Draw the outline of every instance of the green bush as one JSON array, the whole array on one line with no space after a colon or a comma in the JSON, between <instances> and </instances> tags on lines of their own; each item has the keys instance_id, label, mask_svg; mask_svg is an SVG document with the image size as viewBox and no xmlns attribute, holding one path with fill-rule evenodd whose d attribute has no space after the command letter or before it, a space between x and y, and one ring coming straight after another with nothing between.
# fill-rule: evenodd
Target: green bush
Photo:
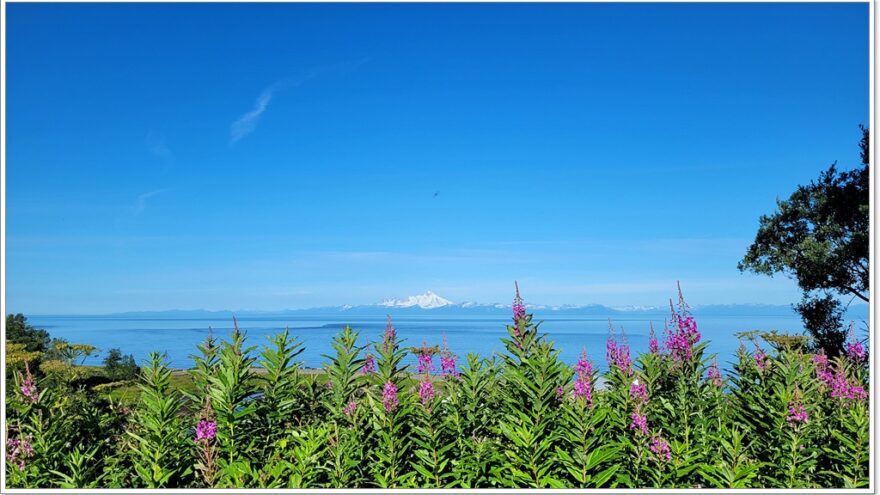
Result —
<instances>
[{"instance_id":1,"label":"green bush","mask_svg":"<svg viewBox=\"0 0 880 495\"><path fill-rule=\"evenodd\" d=\"M259 347L250 345L237 323L229 341L217 343L211 335L198 348L185 390L159 354L153 354L138 376L140 393L134 402L117 402L79 382L35 377L28 368L15 370L7 402L7 485L16 488L282 488L645 488L867 488L869 454L868 367L862 343L850 342L845 355L834 358L805 352L802 340L776 335L745 334L731 371L720 369L681 296L660 343L651 329L650 351L633 359L625 335L611 327L605 353L608 369L600 375L585 349L573 367L559 360L559 351L517 298L502 353L487 358L471 354L462 362L444 346L404 347L390 319L380 342L358 347L359 333L347 326L335 337L321 374L307 373L297 360L304 347L286 330ZM94 348L58 345L57 353L69 363ZM417 370L402 365L408 353L419 358Z\"/></svg>"},{"instance_id":2,"label":"green bush","mask_svg":"<svg viewBox=\"0 0 880 495\"><path fill-rule=\"evenodd\" d=\"M121 352L118 348L114 348L109 351L103 362L107 377L115 381L133 380L138 377L140 370L135 361L134 357L130 355L123 356Z\"/></svg>"}]
</instances>

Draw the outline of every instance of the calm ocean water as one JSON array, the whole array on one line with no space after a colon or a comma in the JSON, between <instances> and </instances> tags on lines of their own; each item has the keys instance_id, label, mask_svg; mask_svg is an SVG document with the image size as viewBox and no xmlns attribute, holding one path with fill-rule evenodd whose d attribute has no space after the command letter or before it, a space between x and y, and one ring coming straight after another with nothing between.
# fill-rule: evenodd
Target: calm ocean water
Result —
<instances>
[{"instance_id":1,"label":"calm ocean water","mask_svg":"<svg viewBox=\"0 0 880 495\"><path fill-rule=\"evenodd\" d=\"M190 355L197 352L196 345L205 339L211 326L217 338L227 338L233 328L231 318L130 317L113 316L33 316L28 319L36 327L45 329L54 337L64 338L71 342L93 344L101 350L85 364L100 364L109 349L118 348L125 354L132 354L140 364L152 351L165 352L172 367L187 368L192 366ZM267 337L277 334L286 327L305 344L305 351L299 356L306 367L320 367L326 361L322 354L331 354L330 339L347 324L360 332L359 344L380 341L386 324L385 317L347 315L343 316L261 315L238 317L239 327L247 333L249 345L268 345ZM420 345L424 342L440 345L445 335L450 350L462 357L471 352L486 356L504 350L499 339L506 336L505 326L510 319L496 316L489 317L433 315L394 317L395 328L407 347ZM608 317L548 317L540 327L556 344L564 361L574 363L584 347L595 364L604 369L605 342L608 334ZM718 354L719 365L725 368L732 359L739 344L734 332L756 329L801 333L803 329L801 321L793 316L728 317L720 316L696 317L704 340L710 340L709 352ZM613 319L617 331L623 325L634 356L647 351L650 320L662 340L663 322L655 317ZM411 356L408 363L415 363Z\"/></svg>"}]
</instances>

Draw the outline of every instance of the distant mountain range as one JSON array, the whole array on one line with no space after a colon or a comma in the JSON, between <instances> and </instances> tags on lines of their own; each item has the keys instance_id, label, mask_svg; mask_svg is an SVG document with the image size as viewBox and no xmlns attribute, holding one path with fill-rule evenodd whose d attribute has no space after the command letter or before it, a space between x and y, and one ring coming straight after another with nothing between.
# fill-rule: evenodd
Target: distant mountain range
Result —
<instances>
[{"instance_id":1,"label":"distant mountain range","mask_svg":"<svg viewBox=\"0 0 880 495\"><path fill-rule=\"evenodd\" d=\"M372 305L349 305L274 311L223 311L189 310L149 311L115 313L119 316L161 316L193 318L203 316L216 317L220 316L287 315L348 315L369 316L390 314L395 315L510 315L511 304L469 302L455 303L428 290L425 294L410 296L405 299L387 299ZM636 306L610 307L598 304L584 305L548 305L527 303L526 308L538 317L553 316L667 316L670 310L668 306ZM693 315L718 316L799 316L789 305L749 304L728 304L724 305L696 305L690 308ZM868 320L868 304L853 304L847 310L846 319Z\"/></svg>"}]
</instances>

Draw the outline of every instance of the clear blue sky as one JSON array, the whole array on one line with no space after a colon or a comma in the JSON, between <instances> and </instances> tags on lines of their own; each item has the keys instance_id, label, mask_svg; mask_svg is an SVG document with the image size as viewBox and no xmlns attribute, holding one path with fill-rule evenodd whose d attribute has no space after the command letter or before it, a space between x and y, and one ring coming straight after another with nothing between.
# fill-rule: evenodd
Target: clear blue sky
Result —
<instances>
[{"instance_id":1,"label":"clear blue sky","mask_svg":"<svg viewBox=\"0 0 880 495\"><path fill-rule=\"evenodd\" d=\"M454 301L509 302L517 278L528 302L656 306L672 296L679 279L691 303L794 303L800 296L793 281L739 273L736 266L756 232L759 216L837 159L845 170L858 164L859 123L869 124L868 4L361 5L7 4L7 312L86 313L180 308L273 309L368 303L432 290Z\"/></svg>"}]
</instances>

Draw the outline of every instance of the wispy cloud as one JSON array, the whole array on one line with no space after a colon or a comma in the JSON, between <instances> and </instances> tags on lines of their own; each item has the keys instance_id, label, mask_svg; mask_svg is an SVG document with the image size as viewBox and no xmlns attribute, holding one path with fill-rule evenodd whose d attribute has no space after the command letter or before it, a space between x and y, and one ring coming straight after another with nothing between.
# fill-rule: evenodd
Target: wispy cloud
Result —
<instances>
[{"instance_id":1,"label":"wispy cloud","mask_svg":"<svg viewBox=\"0 0 880 495\"><path fill-rule=\"evenodd\" d=\"M261 116L268 108L276 93L285 89L296 87L313 78L328 73L348 72L356 69L370 60L362 59L360 60L327 65L312 68L303 73L285 78L272 84L263 90L257 98L252 109L241 116L230 125L230 145L234 144L241 139L254 131Z\"/></svg>"},{"instance_id":2,"label":"wispy cloud","mask_svg":"<svg viewBox=\"0 0 880 495\"><path fill-rule=\"evenodd\" d=\"M173 158L173 154L170 148L169 148L163 135L150 132L146 138L147 147L150 153L165 162L170 162Z\"/></svg>"},{"instance_id":3,"label":"wispy cloud","mask_svg":"<svg viewBox=\"0 0 880 495\"><path fill-rule=\"evenodd\" d=\"M149 199L163 193L167 191L167 189L160 189L141 194L138 196L135 207L135 214L141 214L145 210L147 201Z\"/></svg>"},{"instance_id":4,"label":"wispy cloud","mask_svg":"<svg viewBox=\"0 0 880 495\"><path fill-rule=\"evenodd\" d=\"M231 125L231 129L230 144L234 144L242 138L255 130L258 121L263 112L267 109L275 91L277 91L276 84L263 91L257 99L254 108L243 115Z\"/></svg>"}]
</instances>

